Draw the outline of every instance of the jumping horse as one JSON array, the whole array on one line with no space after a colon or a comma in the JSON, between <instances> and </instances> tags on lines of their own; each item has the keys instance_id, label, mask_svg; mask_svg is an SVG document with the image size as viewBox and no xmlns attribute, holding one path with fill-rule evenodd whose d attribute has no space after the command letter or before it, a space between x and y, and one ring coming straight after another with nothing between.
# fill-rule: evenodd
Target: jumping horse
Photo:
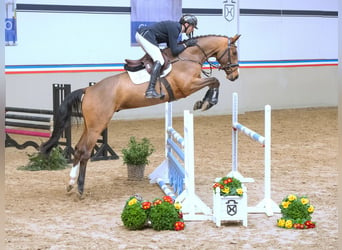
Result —
<instances>
[{"instance_id":1,"label":"jumping horse","mask_svg":"<svg viewBox=\"0 0 342 250\"><path fill-rule=\"evenodd\" d=\"M114 113L122 110L149 106L172 101L184 98L201 89L207 86L210 87L202 100L198 101L194 104L194 110L200 109L207 110L217 103L218 99L219 82L217 78L208 76L201 79L202 65L206 62L210 65L210 69L216 68L225 72L226 78L232 81L236 80L239 75L239 69L237 47L235 43L239 39L240 35L236 35L231 37L216 35L207 35L203 36L193 37L197 42L196 46L189 47L176 57L171 56L170 61L172 66L172 70L166 77L161 79L165 86L159 82L162 91L166 93L162 99L147 99L144 95L148 82L140 84L134 84L131 79L127 71L108 77L91 86L73 91L66 97L59 107L55 119L54 129L52 134L48 141L42 144L39 152L47 156L53 148L58 145L58 141L65 128L71 124L67 122L75 110L82 113L84 124L84 130L75 148L73 163L70 173L70 180L67 189L68 193L73 187L77 177L78 191L81 198L84 191L85 176L87 163L98 138L102 132L108 125L112 118ZM217 63L209 62L210 57L216 58ZM166 48L163 52L170 54L170 49Z\"/></svg>"}]
</instances>

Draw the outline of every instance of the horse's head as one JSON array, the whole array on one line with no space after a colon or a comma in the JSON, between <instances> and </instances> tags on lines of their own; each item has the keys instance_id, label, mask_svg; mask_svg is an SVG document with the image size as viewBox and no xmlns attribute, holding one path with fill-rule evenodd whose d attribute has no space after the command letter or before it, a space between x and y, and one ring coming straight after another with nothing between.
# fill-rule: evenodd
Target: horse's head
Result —
<instances>
[{"instance_id":1,"label":"horse's head","mask_svg":"<svg viewBox=\"0 0 342 250\"><path fill-rule=\"evenodd\" d=\"M217 54L217 61L222 65L218 68L224 70L226 74L226 78L232 81L236 80L239 76L239 71L238 54L237 47L235 43L239 38L242 35L235 35L234 37L228 38L228 42L227 47L222 48Z\"/></svg>"}]
</instances>

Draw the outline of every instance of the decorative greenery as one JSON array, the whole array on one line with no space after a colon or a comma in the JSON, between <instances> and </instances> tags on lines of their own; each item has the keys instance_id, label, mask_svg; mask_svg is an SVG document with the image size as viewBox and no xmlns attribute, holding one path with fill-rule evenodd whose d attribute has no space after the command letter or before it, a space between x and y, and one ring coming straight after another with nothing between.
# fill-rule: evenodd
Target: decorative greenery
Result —
<instances>
[{"instance_id":1,"label":"decorative greenery","mask_svg":"<svg viewBox=\"0 0 342 250\"><path fill-rule=\"evenodd\" d=\"M122 149L123 156L123 160L124 164L137 165L145 165L149 163L148 158L155 150L154 146L150 143L149 139L148 139L144 137L140 142L136 140L137 139L133 136L132 138L131 136L128 144L127 147Z\"/></svg>"},{"instance_id":2,"label":"decorative greenery","mask_svg":"<svg viewBox=\"0 0 342 250\"><path fill-rule=\"evenodd\" d=\"M215 182L213 185L213 189L215 193L218 186L220 189L220 195L223 196L243 196L243 192L242 185L241 181L233 177L228 177L223 177L218 181L220 182Z\"/></svg>"},{"instance_id":3,"label":"decorative greenery","mask_svg":"<svg viewBox=\"0 0 342 250\"><path fill-rule=\"evenodd\" d=\"M183 230L185 226L181 210L181 206L178 202L174 203L173 199L169 196L165 196L161 199L156 197L152 203L148 201L144 201L136 196L133 196L128 199L122 212L121 217L123 223L125 227L131 230L138 230L143 229L149 226L158 231L163 230L177 230L175 231Z\"/></svg>"},{"instance_id":4,"label":"decorative greenery","mask_svg":"<svg viewBox=\"0 0 342 250\"><path fill-rule=\"evenodd\" d=\"M311 221L312 217L311 216L314 211L314 206L310 204L310 200L305 196L299 196L292 194L290 194L282 200L279 206L281 210L282 216L281 218L277 220L277 225L280 227L290 229L290 228L301 229L315 228L316 223Z\"/></svg>"},{"instance_id":5,"label":"decorative greenery","mask_svg":"<svg viewBox=\"0 0 342 250\"><path fill-rule=\"evenodd\" d=\"M184 229L184 225L182 213L180 211L181 207L179 203L174 204L173 199L169 196L164 196L162 200L158 198L153 201L153 207L151 208L150 219L152 228L158 231L163 230L180 230Z\"/></svg>"},{"instance_id":6,"label":"decorative greenery","mask_svg":"<svg viewBox=\"0 0 342 250\"><path fill-rule=\"evenodd\" d=\"M143 229L146 225L149 213L149 210L151 206L150 202L144 202L137 197L135 196L131 196L133 197L130 197L125 206L121 215L122 223L123 221L124 226L131 230L139 230Z\"/></svg>"},{"instance_id":7,"label":"decorative greenery","mask_svg":"<svg viewBox=\"0 0 342 250\"><path fill-rule=\"evenodd\" d=\"M44 155L40 153L27 154L29 158L29 162L26 166L22 166L17 169L21 170L37 171L44 170L58 170L67 168L68 164L67 160L64 155L62 150L60 147L56 147L54 148L53 148L48 156Z\"/></svg>"}]
</instances>

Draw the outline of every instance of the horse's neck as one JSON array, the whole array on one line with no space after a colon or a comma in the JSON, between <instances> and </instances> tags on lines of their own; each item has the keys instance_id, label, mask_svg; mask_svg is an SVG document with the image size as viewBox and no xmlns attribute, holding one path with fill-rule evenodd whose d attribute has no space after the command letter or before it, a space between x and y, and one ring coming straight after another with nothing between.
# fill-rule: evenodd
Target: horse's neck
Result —
<instances>
[{"instance_id":1,"label":"horse's neck","mask_svg":"<svg viewBox=\"0 0 342 250\"><path fill-rule=\"evenodd\" d=\"M224 42L224 37L205 37L207 38L202 38L199 42L199 46L204 50L206 55L209 57L215 56L222 46L222 45Z\"/></svg>"}]
</instances>

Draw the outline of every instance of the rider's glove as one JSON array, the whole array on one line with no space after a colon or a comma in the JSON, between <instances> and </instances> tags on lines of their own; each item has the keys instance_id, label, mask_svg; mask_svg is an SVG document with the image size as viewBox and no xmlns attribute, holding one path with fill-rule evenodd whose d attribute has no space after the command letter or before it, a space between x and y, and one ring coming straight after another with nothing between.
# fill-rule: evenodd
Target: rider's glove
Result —
<instances>
[{"instance_id":1,"label":"rider's glove","mask_svg":"<svg viewBox=\"0 0 342 250\"><path fill-rule=\"evenodd\" d=\"M190 47L195 46L197 42L196 39L189 39L187 40L183 43L187 46L185 47Z\"/></svg>"}]
</instances>

